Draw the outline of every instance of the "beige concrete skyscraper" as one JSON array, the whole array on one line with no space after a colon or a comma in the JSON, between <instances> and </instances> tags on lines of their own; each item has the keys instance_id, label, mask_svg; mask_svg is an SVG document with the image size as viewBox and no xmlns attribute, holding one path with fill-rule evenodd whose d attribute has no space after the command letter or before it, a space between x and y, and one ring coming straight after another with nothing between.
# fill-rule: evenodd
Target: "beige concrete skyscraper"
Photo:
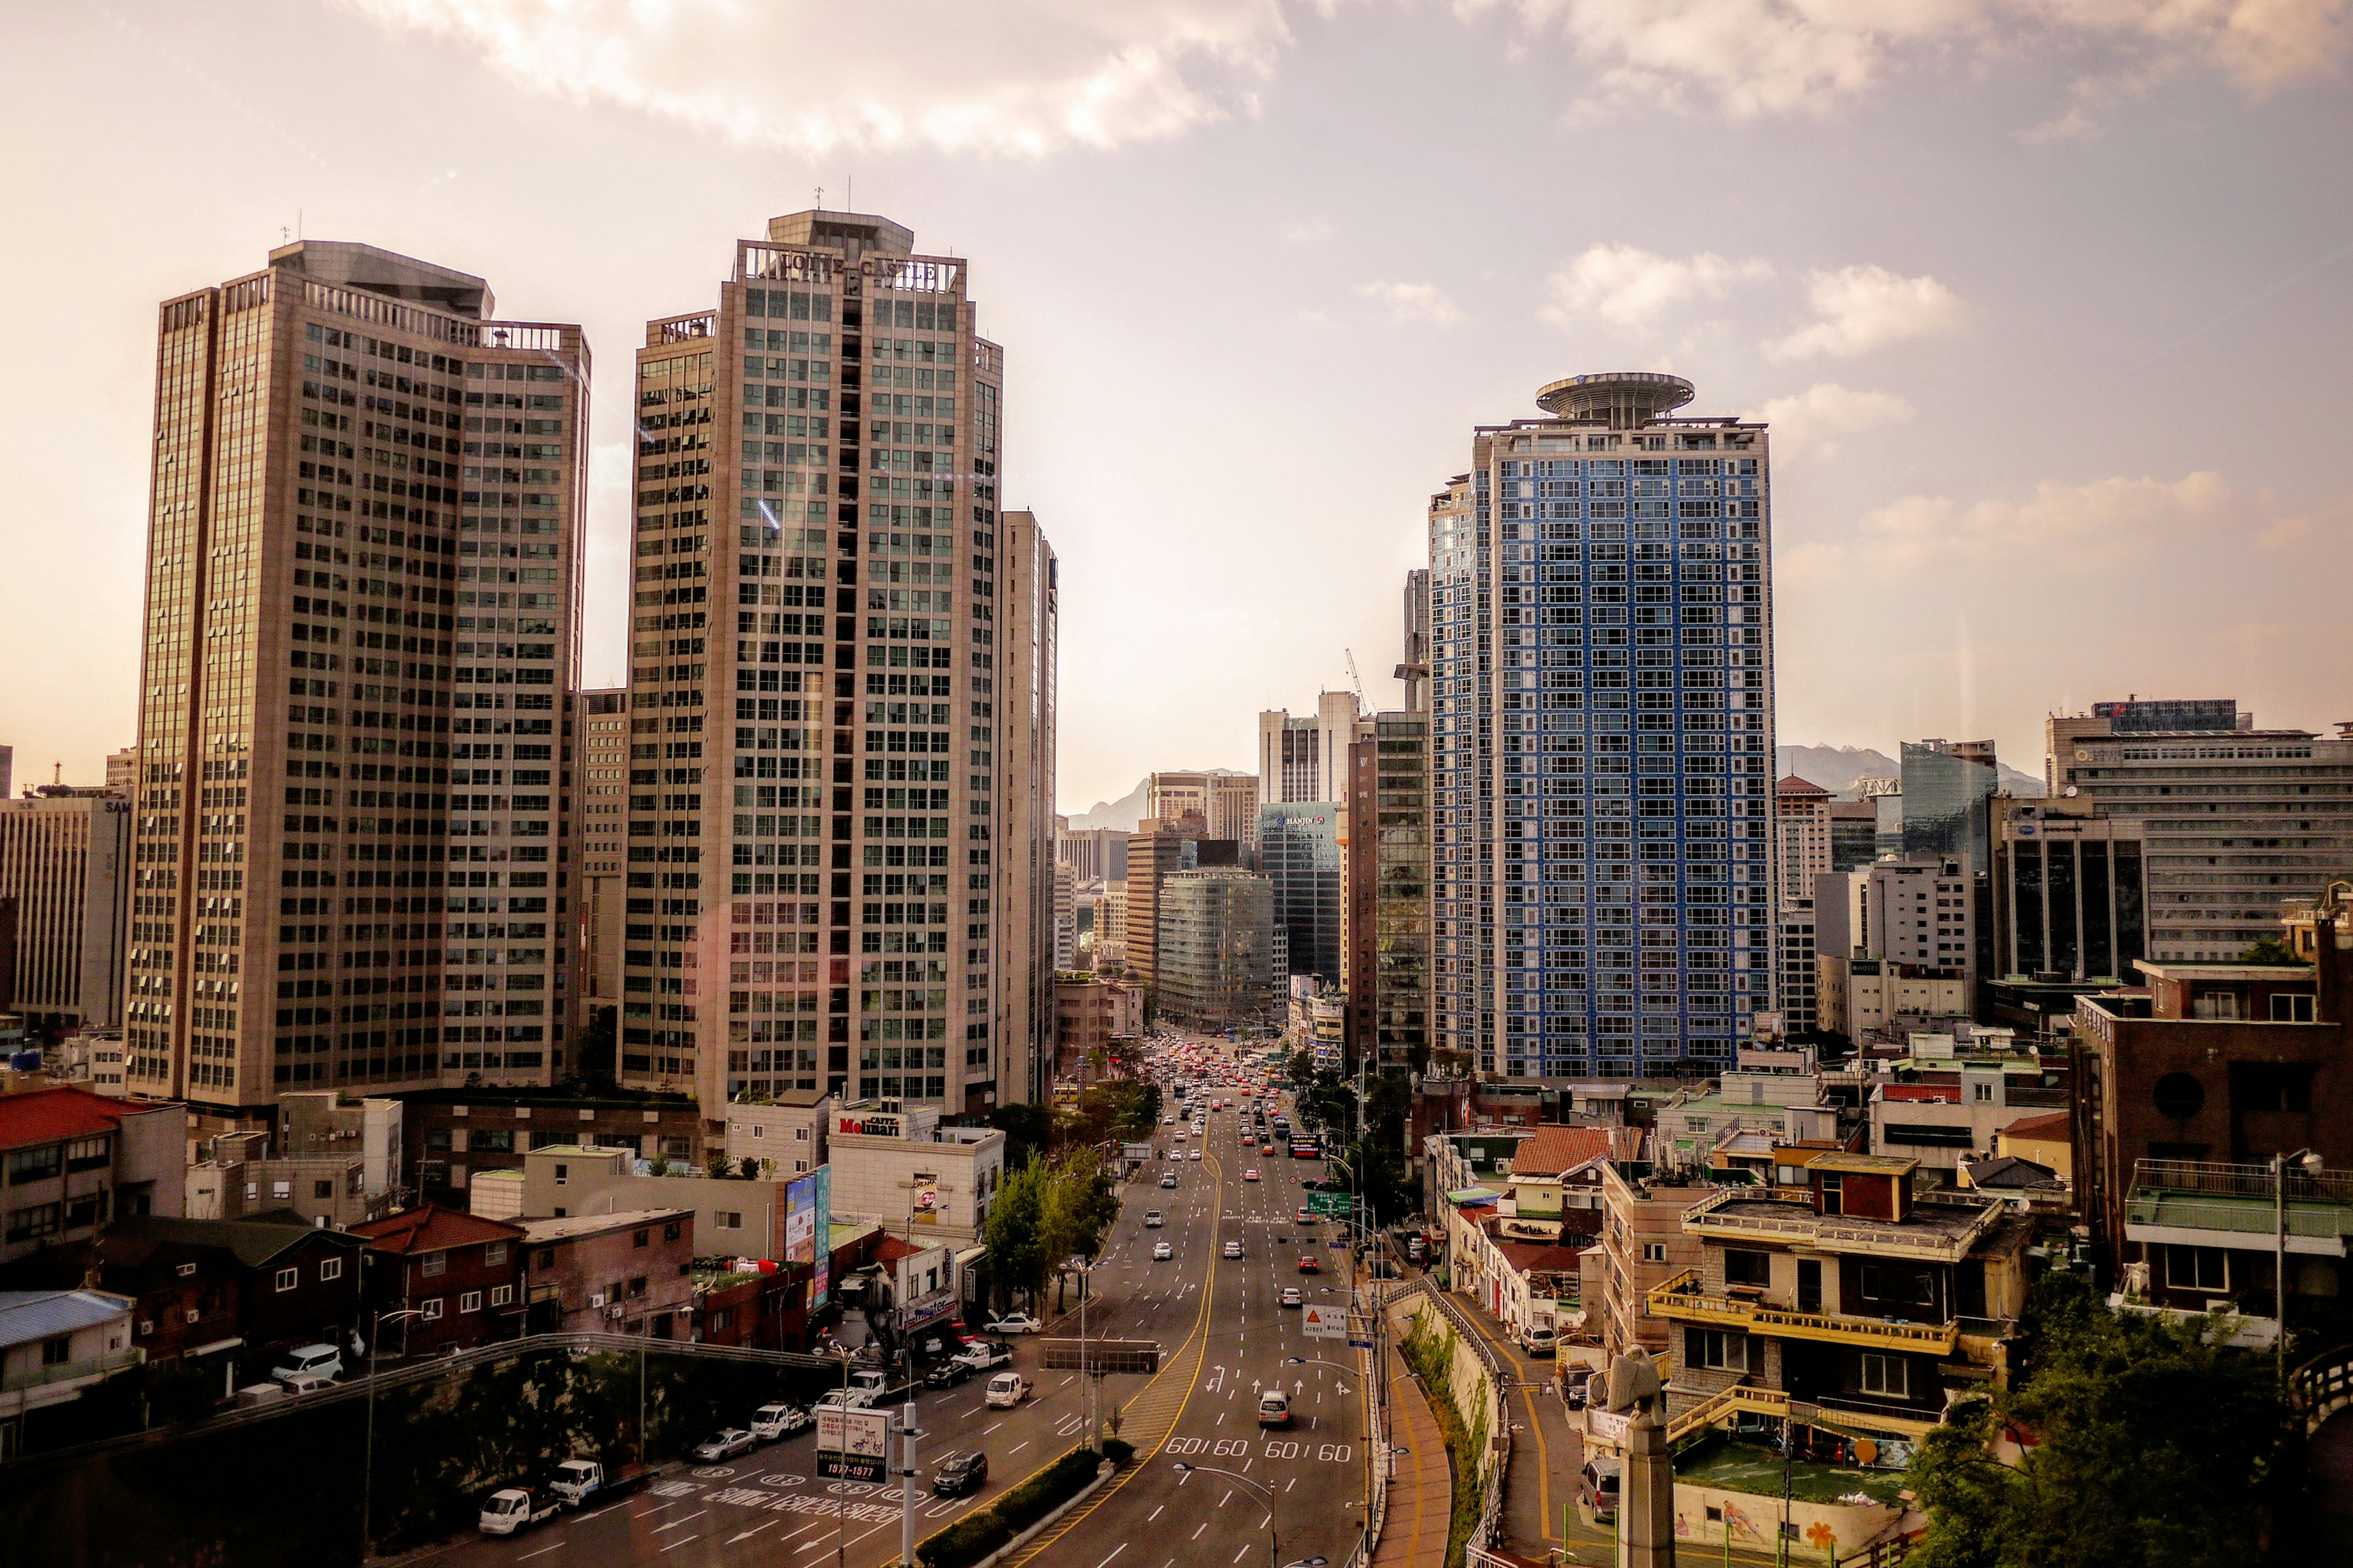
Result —
<instances>
[{"instance_id":1,"label":"beige concrete skyscraper","mask_svg":"<svg viewBox=\"0 0 2353 1568\"><path fill-rule=\"evenodd\" d=\"M877 216L810 211L773 219L764 238L739 240L714 307L651 321L638 358L629 801L620 1055L624 1081L691 1089L709 1113L730 1098L813 1089L930 1101L955 1114L1027 1097L1029 986L1012 976L1004 943L1034 928L992 879L1029 862L1029 836L1050 834L1051 721L1050 633L1032 629L1053 593L1051 557L1029 523L1000 522L997 489L1003 351L978 336L963 259L914 255L912 231ZM1050 946L1042 1026L1051 1029Z\"/></svg>"},{"instance_id":2,"label":"beige concrete skyscraper","mask_svg":"<svg viewBox=\"0 0 2353 1568\"><path fill-rule=\"evenodd\" d=\"M575 798L573 819L577 838L578 896L573 923L575 953L572 1032L589 1025L596 1009L618 1010L622 949L624 854L627 848L629 740L627 689L597 689L574 694Z\"/></svg>"},{"instance_id":3,"label":"beige concrete skyscraper","mask_svg":"<svg viewBox=\"0 0 2353 1568\"><path fill-rule=\"evenodd\" d=\"M126 1009L129 1089L225 1116L259 1110L287 1087L418 1088L444 1082L542 1083L558 1068L568 888L563 699L576 668L577 504L584 475L588 351L577 326L496 321L483 279L363 245L303 241L274 250L265 269L161 306Z\"/></svg>"}]
</instances>

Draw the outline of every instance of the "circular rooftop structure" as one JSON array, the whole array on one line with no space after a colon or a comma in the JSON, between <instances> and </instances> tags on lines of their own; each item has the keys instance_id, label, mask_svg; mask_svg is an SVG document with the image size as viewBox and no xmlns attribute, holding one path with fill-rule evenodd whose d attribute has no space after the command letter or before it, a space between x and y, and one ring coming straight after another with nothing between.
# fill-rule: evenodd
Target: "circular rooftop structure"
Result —
<instances>
[{"instance_id":1,"label":"circular rooftop structure","mask_svg":"<svg viewBox=\"0 0 2353 1568\"><path fill-rule=\"evenodd\" d=\"M1547 384L1535 396L1539 405L1555 417L1579 422L1600 422L1613 428L1631 428L1645 425L1691 403L1696 393L1692 382L1665 373L1630 371L1577 375Z\"/></svg>"}]
</instances>

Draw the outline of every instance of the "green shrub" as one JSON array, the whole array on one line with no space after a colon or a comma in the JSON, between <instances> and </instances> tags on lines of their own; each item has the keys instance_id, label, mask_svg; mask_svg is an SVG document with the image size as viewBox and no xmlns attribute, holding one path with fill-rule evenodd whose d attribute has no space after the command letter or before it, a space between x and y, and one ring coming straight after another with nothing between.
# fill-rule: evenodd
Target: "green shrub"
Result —
<instances>
[{"instance_id":1,"label":"green shrub","mask_svg":"<svg viewBox=\"0 0 2353 1568\"><path fill-rule=\"evenodd\" d=\"M1135 1452L1134 1445L1117 1437L1105 1439L1102 1447L1103 1457L1109 1459L1117 1467L1124 1468L1133 1462Z\"/></svg>"}]
</instances>

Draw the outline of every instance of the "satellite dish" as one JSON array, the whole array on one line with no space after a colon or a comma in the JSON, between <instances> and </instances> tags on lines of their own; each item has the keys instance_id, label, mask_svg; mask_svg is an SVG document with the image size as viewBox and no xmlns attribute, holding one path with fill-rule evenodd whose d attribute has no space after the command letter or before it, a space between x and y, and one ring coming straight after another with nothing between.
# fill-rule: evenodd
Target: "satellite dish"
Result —
<instances>
[{"instance_id":1,"label":"satellite dish","mask_svg":"<svg viewBox=\"0 0 2353 1568\"><path fill-rule=\"evenodd\" d=\"M2076 797L2080 792L2079 786L2071 784L2064 788L2063 793L2065 797L2072 798Z\"/></svg>"}]
</instances>

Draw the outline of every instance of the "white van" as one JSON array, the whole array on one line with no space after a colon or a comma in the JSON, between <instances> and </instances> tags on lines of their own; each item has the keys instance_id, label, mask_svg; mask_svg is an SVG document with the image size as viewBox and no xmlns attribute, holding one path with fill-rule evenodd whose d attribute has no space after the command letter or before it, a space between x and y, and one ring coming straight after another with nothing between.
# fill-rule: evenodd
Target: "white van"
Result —
<instances>
[{"instance_id":1,"label":"white van","mask_svg":"<svg viewBox=\"0 0 2353 1568\"><path fill-rule=\"evenodd\" d=\"M340 1351L333 1344L315 1343L288 1352L283 1360L272 1369L272 1376L283 1384L302 1377L334 1379L342 1374L343 1367Z\"/></svg>"},{"instance_id":2,"label":"white van","mask_svg":"<svg viewBox=\"0 0 2353 1568\"><path fill-rule=\"evenodd\" d=\"M1556 1332L1552 1323L1542 1321L1531 1321L1521 1329L1518 1337L1522 1350L1533 1356L1543 1357L1554 1354L1556 1347Z\"/></svg>"},{"instance_id":3,"label":"white van","mask_svg":"<svg viewBox=\"0 0 2353 1568\"><path fill-rule=\"evenodd\" d=\"M1259 1399L1257 1414L1258 1424L1261 1426L1285 1427L1289 1425L1291 1417L1289 1395L1279 1388L1271 1388L1262 1392Z\"/></svg>"}]
</instances>

